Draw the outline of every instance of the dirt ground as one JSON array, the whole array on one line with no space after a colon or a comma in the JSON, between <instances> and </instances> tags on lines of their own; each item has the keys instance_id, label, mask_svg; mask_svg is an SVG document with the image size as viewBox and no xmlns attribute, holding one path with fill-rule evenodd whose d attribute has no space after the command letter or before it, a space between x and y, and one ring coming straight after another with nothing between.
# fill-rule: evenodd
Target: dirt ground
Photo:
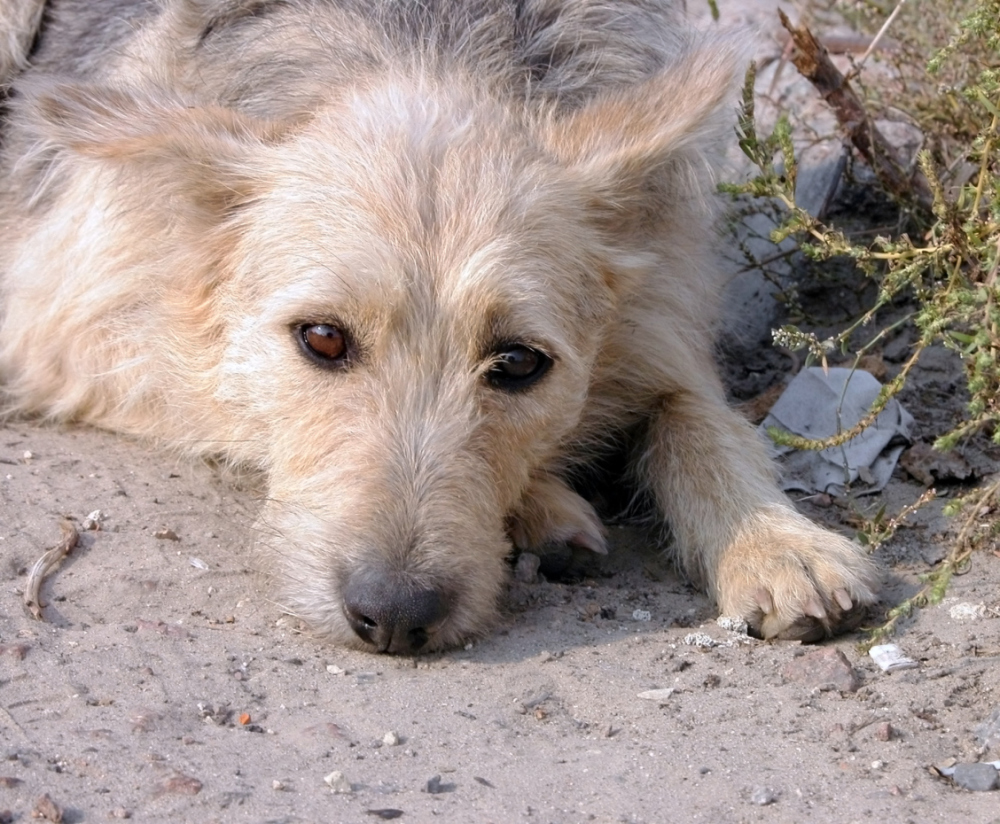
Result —
<instances>
[{"instance_id":1,"label":"dirt ground","mask_svg":"<svg viewBox=\"0 0 1000 824\"><path fill-rule=\"evenodd\" d=\"M989 548L974 555L968 572L954 579L944 603L918 612L894 639L916 667L885 674L859 646L859 633L816 646L759 642L718 624L711 602L680 580L650 535L635 527L612 525L613 552L574 567L558 581L512 583L503 622L491 636L465 649L413 658L368 655L324 645L268 600L267 585L251 570L256 484L100 431L0 423L0 822L57 814L38 800L46 794L67 822L99 821L406 822L863 822L1000 822L999 794L965 790L933 771L934 765L1000 760L1000 556ZM909 466L932 474L940 496L876 553L886 581L874 619L920 587L919 576L942 558L954 525L939 514L944 501L996 473L1000 449L972 441L961 450L964 469L927 464L911 449ZM961 416L961 365L943 351L930 351L901 400L915 417L914 439L925 443ZM803 501L808 515L850 534L858 508L895 510L919 497L924 485L898 466L887 490L875 499ZM726 371L735 401L750 399L791 377L794 361L770 349L749 347L730 354ZM31 618L21 602L29 570L44 549L58 544L63 517L81 529L81 543L42 587L44 623ZM801 289L805 305L843 307L853 285L829 280ZM909 340L904 327L883 353L889 376L904 357ZM84 529L84 519L100 509L99 529Z\"/></svg>"}]
</instances>

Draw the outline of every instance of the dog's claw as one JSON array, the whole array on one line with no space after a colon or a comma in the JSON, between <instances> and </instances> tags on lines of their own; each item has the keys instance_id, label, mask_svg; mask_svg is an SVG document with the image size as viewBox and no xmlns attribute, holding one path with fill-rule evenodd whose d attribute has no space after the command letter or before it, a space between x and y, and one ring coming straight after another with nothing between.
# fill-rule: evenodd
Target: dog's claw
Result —
<instances>
[{"instance_id":1,"label":"dog's claw","mask_svg":"<svg viewBox=\"0 0 1000 824\"><path fill-rule=\"evenodd\" d=\"M574 547L588 550L601 555L607 555L608 553L606 542L603 536L580 531L569 537L567 543Z\"/></svg>"},{"instance_id":2,"label":"dog's claw","mask_svg":"<svg viewBox=\"0 0 1000 824\"><path fill-rule=\"evenodd\" d=\"M833 595L835 599L844 612L848 612L852 610L854 605L849 593L845 589L841 588L834 591Z\"/></svg>"}]
</instances>

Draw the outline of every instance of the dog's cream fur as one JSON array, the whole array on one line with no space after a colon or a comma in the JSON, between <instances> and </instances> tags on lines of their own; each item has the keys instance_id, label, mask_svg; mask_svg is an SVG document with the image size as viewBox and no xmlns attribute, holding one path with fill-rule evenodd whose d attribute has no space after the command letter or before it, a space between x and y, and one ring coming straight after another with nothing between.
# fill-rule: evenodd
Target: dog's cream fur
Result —
<instances>
[{"instance_id":1,"label":"dog's cream fur","mask_svg":"<svg viewBox=\"0 0 1000 824\"><path fill-rule=\"evenodd\" d=\"M729 614L744 616L763 636L822 636L873 597L874 568L857 547L799 516L772 481L772 469L752 429L728 407L712 359L712 330L720 284L711 249L716 241L706 200L716 141L726 133L743 59L731 40L680 34L671 7L655 0L462 0L420 3L403 0L169 0L159 12L128 0L62 0L21 74L40 3L17 0L0 17L0 68L12 83L0 181L0 370L10 410L137 434L259 468L269 481L260 540L286 606L336 642L362 643L345 616L343 589L350 578L440 595L447 608L418 642L383 640L380 649L438 648L484 632L494 620L512 540L524 548L556 539L603 550L604 533L594 510L567 482L573 470L632 433L631 478L669 525L681 565ZM488 380L500 350L517 343L545 353L553 366L531 387L509 392ZM324 369L305 356L296 336L304 323L344 329L355 346L346 368ZM101 14L128 18L121 31L94 35Z\"/></svg>"}]
</instances>

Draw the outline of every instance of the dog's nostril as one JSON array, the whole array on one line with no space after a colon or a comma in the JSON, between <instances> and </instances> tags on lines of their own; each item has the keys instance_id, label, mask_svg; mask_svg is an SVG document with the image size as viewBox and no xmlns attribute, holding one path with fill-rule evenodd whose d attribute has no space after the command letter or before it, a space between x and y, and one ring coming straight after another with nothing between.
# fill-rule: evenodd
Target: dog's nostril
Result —
<instances>
[{"instance_id":1,"label":"dog's nostril","mask_svg":"<svg viewBox=\"0 0 1000 824\"><path fill-rule=\"evenodd\" d=\"M343 610L350 626L359 637L384 652L410 653L418 651L427 646L435 630L448 615L448 606L442 594L434 589L416 588L410 582L390 576L378 576L356 573L348 581L343 590Z\"/></svg>"}]
</instances>

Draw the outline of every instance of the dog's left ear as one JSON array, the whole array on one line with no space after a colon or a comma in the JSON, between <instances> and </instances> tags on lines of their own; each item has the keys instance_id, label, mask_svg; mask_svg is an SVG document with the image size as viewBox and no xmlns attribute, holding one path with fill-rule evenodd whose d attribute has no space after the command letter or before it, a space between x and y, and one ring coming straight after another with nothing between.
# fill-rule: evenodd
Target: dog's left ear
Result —
<instances>
[{"instance_id":1,"label":"dog's left ear","mask_svg":"<svg viewBox=\"0 0 1000 824\"><path fill-rule=\"evenodd\" d=\"M679 198L684 200L704 195L704 184L692 183L691 171L712 164L717 148L731 121L736 93L746 61L744 49L730 38L705 40L692 44L675 62L644 82L604 94L567 115L555 115L547 125L545 141L558 158L576 171L592 195L592 216L607 232L618 235L641 231Z\"/></svg>"},{"instance_id":2,"label":"dog's left ear","mask_svg":"<svg viewBox=\"0 0 1000 824\"><path fill-rule=\"evenodd\" d=\"M282 128L220 106L188 106L167 94L150 91L78 84L28 85L17 104L24 107L32 138L45 150L86 156L139 172L145 184L156 188L149 195L183 196L208 213L221 213L252 194L253 179L248 162L257 148L281 139Z\"/></svg>"}]
</instances>

